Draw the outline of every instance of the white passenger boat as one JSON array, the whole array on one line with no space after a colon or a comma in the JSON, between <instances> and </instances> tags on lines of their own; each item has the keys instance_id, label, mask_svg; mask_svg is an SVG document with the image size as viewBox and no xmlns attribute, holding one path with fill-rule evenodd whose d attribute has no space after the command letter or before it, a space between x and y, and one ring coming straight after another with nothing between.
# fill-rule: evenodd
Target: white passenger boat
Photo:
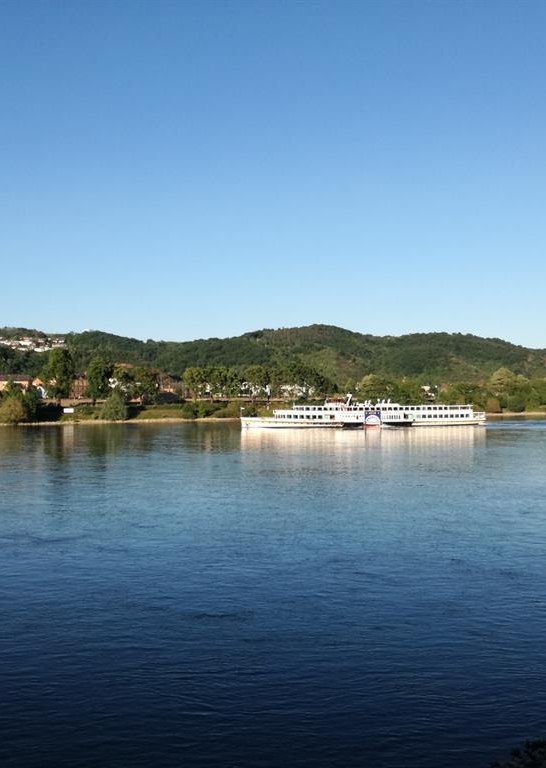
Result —
<instances>
[{"instance_id":1,"label":"white passenger boat","mask_svg":"<svg viewBox=\"0 0 546 768\"><path fill-rule=\"evenodd\" d=\"M294 428L302 429L317 428L359 428L375 426L390 428L398 428L420 426L450 426L477 425L485 423L485 412L474 412L472 405L451 405L435 404L403 405L385 400L378 401L374 404L370 401L354 402L349 394L345 401L327 401L321 405L294 405L290 408L273 410L273 416L244 416L244 408L241 413L241 428L271 428L275 429Z\"/></svg>"}]
</instances>

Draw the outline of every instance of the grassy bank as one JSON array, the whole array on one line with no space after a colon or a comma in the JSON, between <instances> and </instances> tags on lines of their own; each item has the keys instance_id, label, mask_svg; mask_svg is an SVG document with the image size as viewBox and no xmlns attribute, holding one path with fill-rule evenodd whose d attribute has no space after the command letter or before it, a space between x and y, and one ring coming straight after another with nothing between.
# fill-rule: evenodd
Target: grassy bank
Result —
<instances>
[{"instance_id":1,"label":"grassy bank","mask_svg":"<svg viewBox=\"0 0 546 768\"><path fill-rule=\"evenodd\" d=\"M195 402L188 402L180 404L156 405L128 405L126 422L181 421L191 421L231 419L237 419L240 414L240 407L238 403L216 403L208 401ZM111 421L102 417L102 404L94 406L88 405L76 406L73 413L63 413L61 408L48 407L41 415L40 421L68 423Z\"/></svg>"}]
</instances>

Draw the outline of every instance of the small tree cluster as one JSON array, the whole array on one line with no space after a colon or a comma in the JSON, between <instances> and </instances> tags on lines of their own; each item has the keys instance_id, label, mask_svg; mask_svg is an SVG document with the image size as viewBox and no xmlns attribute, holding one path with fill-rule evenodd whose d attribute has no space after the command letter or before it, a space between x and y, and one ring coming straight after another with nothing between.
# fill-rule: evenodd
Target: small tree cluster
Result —
<instances>
[{"instance_id":1,"label":"small tree cluster","mask_svg":"<svg viewBox=\"0 0 546 768\"><path fill-rule=\"evenodd\" d=\"M452 384L442 390L439 397L440 402L460 404L471 403L493 413L505 410L519 412L539 409L543 410L546 405L546 379L528 379L505 368L500 368L491 375L488 380L480 384L465 383L461 382Z\"/></svg>"},{"instance_id":2,"label":"small tree cluster","mask_svg":"<svg viewBox=\"0 0 546 768\"><path fill-rule=\"evenodd\" d=\"M124 394L127 399L139 398L142 403L149 402L154 402L158 393L160 384L160 372L154 369L142 366L130 367L123 365L117 365L113 367L112 377L109 381Z\"/></svg>"},{"instance_id":3,"label":"small tree cluster","mask_svg":"<svg viewBox=\"0 0 546 768\"><path fill-rule=\"evenodd\" d=\"M43 377L47 387L48 394L58 400L64 397L68 397L75 370L74 362L68 348L55 348L49 352L48 360L45 368L43 372Z\"/></svg>"},{"instance_id":4,"label":"small tree cluster","mask_svg":"<svg viewBox=\"0 0 546 768\"><path fill-rule=\"evenodd\" d=\"M279 395L296 393L306 396L325 396L335 391L335 385L314 368L301 363L290 363L273 367L267 367L259 365L252 365L242 370L223 366L189 367L183 373L182 380L194 399L210 396L235 397L242 394L262 395L267 394Z\"/></svg>"},{"instance_id":5,"label":"small tree cluster","mask_svg":"<svg viewBox=\"0 0 546 768\"><path fill-rule=\"evenodd\" d=\"M104 420L113 421L123 421L127 419L128 411L123 393L118 389L114 389L105 401L100 410L99 417Z\"/></svg>"},{"instance_id":6,"label":"small tree cluster","mask_svg":"<svg viewBox=\"0 0 546 768\"><path fill-rule=\"evenodd\" d=\"M32 421L37 418L39 399L36 390L32 387L24 392L14 384L10 383L3 392L0 401L0 423L15 424Z\"/></svg>"}]
</instances>

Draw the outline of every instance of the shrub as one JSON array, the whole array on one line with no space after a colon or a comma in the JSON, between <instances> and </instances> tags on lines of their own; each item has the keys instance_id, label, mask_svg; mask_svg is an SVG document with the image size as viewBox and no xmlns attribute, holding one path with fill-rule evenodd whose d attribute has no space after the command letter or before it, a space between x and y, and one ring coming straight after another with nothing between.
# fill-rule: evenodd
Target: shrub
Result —
<instances>
[{"instance_id":1,"label":"shrub","mask_svg":"<svg viewBox=\"0 0 546 768\"><path fill-rule=\"evenodd\" d=\"M525 409L525 397L521 394L517 393L512 395L507 398L507 406L510 411L519 412L523 412Z\"/></svg>"},{"instance_id":2,"label":"shrub","mask_svg":"<svg viewBox=\"0 0 546 768\"><path fill-rule=\"evenodd\" d=\"M74 414L75 418L92 419L97 418L97 414L96 409L92 406L84 405L76 406Z\"/></svg>"},{"instance_id":3,"label":"shrub","mask_svg":"<svg viewBox=\"0 0 546 768\"><path fill-rule=\"evenodd\" d=\"M240 406L238 402L232 402L216 411L214 414L214 418L238 418L240 415ZM244 414L248 415L245 408Z\"/></svg>"},{"instance_id":4,"label":"shrub","mask_svg":"<svg viewBox=\"0 0 546 768\"><path fill-rule=\"evenodd\" d=\"M197 407L194 403L186 402L180 410L180 414L181 418L190 419L195 419L197 416Z\"/></svg>"},{"instance_id":5,"label":"shrub","mask_svg":"<svg viewBox=\"0 0 546 768\"><path fill-rule=\"evenodd\" d=\"M128 411L123 395L119 390L114 390L104 403L100 411L100 418L104 420L115 421L122 421L127 419Z\"/></svg>"},{"instance_id":6,"label":"shrub","mask_svg":"<svg viewBox=\"0 0 546 768\"><path fill-rule=\"evenodd\" d=\"M8 424L17 424L27 420L27 413L21 398L16 396L9 396L3 400L0 406L0 422Z\"/></svg>"},{"instance_id":7,"label":"shrub","mask_svg":"<svg viewBox=\"0 0 546 768\"><path fill-rule=\"evenodd\" d=\"M214 415L217 411L221 410L222 406L211 402L200 401L197 405L197 414L198 418L206 418Z\"/></svg>"},{"instance_id":8,"label":"shrub","mask_svg":"<svg viewBox=\"0 0 546 768\"><path fill-rule=\"evenodd\" d=\"M485 410L489 413L501 413L502 411L501 405L499 399L495 397L488 397L485 404Z\"/></svg>"}]
</instances>

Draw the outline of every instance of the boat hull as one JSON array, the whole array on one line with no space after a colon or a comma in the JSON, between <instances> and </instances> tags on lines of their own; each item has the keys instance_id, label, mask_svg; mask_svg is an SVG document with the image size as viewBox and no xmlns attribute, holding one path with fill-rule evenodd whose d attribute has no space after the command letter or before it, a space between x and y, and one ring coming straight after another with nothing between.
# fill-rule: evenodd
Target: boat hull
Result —
<instances>
[{"instance_id":1,"label":"boat hull","mask_svg":"<svg viewBox=\"0 0 546 768\"><path fill-rule=\"evenodd\" d=\"M309 421L293 422L276 419L272 417L241 417L241 427L247 429L289 429L293 430L304 429L326 429L341 428L342 424L337 422L317 421Z\"/></svg>"}]
</instances>

